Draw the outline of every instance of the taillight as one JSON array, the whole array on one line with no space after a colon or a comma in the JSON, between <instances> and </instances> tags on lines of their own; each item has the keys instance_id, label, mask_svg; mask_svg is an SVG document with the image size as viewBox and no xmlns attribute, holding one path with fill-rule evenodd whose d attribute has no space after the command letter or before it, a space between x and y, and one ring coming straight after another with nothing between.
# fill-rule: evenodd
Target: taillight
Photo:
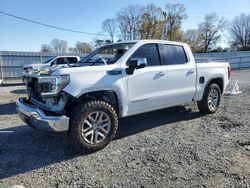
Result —
<instances>
[{"instance_id":1,"label":"taillight","mask_svg":"<svg viewBox=\"0 0 250 188\"><path fill-rule=\"evenodd\" d=\"M231 77L232 72L231 67L229 64L228 69L228 79L232 78Z\"/></svg>"}]
</instances>

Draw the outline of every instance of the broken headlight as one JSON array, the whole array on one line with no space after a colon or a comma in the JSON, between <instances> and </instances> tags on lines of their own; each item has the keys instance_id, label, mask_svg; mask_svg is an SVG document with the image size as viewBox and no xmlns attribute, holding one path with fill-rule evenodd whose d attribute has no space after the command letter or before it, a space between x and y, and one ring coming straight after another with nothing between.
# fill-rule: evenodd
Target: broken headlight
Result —
<instances>
[{"instance_id":1,"label":"broken headlight","mask_svg":"<svg viewBox=\"0 0 250 188\"><path fill-rule=\"evenodd\" d=\"M61 75L59 76L42 76L38 78L38 82L37 91L43 96L50 95L54 95L56 94L68 85L70 81L70 79L69 75Z\"/></svg>"}]
</instances>

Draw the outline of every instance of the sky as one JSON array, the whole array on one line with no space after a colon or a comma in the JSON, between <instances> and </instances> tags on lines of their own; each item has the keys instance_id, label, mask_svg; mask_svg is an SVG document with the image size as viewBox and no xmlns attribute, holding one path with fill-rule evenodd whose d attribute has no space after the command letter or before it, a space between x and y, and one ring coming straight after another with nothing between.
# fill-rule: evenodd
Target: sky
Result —
<instances>
[{"instance_id":1,"label":"sky","mask_svg":"<svg viewBox=\"0 0 250 188\"><path fill-rule=\"evenodd\" d=\"M216 12L220 17L224 17L230 21L236 16L242 13L250 14L250 0L178 0L135 0L66 0L0 0L0 11L2 11L22 17L55 26L92 33L102 33L101 26L103 21L107 18L115 17L117 13L122 7L126 7L130 4L139 4L144 5L149 3L153 3L163 8L164 9L166 3L182 3L185 5L188 18L183 21L182 27L184 31L188 29L197 29L199 23L201 23L205 14ZM0 51L40 51L41 44L49 44L52 39L57 38L68 41L69 46L73 47L77 41L92 43L97 36L81 34L58 30L38 25L20 20L0 14ZM227 41L229 34L224 34L221 43L224 47L228 46Z\"/></svg>"}]
</instances>

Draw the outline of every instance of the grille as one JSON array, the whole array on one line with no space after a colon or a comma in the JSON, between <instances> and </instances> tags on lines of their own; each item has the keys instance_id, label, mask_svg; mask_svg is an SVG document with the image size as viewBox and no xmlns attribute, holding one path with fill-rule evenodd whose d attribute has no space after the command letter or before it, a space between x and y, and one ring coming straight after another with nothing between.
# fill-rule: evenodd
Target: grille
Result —
<instances>
[{"instance_id":1,"label":"grille","mask_svg":"<svg viewBox=\"0 0 250 188\"><path fill-rule=\"evenodd\" d=\"M37 78L29 77L27 80L27 86L28 90L27 88L29 98L34 98L41 101L41 97L40 92L38 88L39 88L38 80Z\"/></svg>"}]
</instances>

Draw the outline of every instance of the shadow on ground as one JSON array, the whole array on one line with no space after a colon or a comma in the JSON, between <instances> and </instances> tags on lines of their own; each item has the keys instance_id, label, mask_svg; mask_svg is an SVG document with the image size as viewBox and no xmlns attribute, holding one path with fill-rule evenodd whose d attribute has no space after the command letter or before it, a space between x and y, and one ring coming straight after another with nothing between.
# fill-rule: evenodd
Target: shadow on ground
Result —
<instances>
[{"instance_id":1,"label":"shadow on ground","mask_svg":"<svg viewBox=\"0 0 250 188\"><path fill-rule=\"evenodd\" d=\"M16 102L10 102L12 103L0 104L0 115L10 115L17 114L15 103Z\"/></svg>"},{"instance_id":2,"label":"shadow on ground","mask_svg":"<svg viewBox=\"0 0 250 188\"><path fill-rule=\"evenodd\" d=\"M121 119L120 121L120 125L116 138L119 139L131 135L136 134L143 131L160 126L180 121L189 120L198 118L202 116L203 115L198 112L192 111L191 108L187 108L183 106L176 106L178 107L174 107L160 110L142 114L125 118Z\"/></svg>"},{"instance_id":3,"label":"shadow on ground","mask_svg":"<svg viewBox=\"0 0 250 188\"><path fill-rule=\"evenodd\" d=\"M25 84L26 83L20 82L14 83L10 83L6 82L5 84L5 82L0 85L2 87L18 86L24 86Z\"/></svg>"},{"instance_id":4,"label":"shadow on ground","mask_svg":"<svg viewBox=\"0 0 250 188\"><path fill-rule=\"evenodd\" d=\"M10 177L18 174L27 172L52 164L59 163L63 161L69 160L78 156L88 155L89 153L85 151L79 154L74 153L68 143L67 134L56 134L41 132L35 130L27 126L21 125L23 126L18 126L8 129L0 130L0 179ZM116 139L121 139L125 137L133 135L143 131L146 131L150 129L168 124L174 122L193 119L197 118L201 116L198 112L192 112L191 109L187 109L184 107L176 107L174 108L166 109L135 116L122 119L120 122L121 125L118 131Z\"/></svg>"},{"instance_id":5,"label":"shadow on ground","mask_svg":"<svg viewBox=\"0 0 250 188\"><path fill-rule=\"evenodd\" d=\"M11 93L16 94L25 94L26 93L26 89L18 89L10 91Z\"/></svg>"}]
</instances>

